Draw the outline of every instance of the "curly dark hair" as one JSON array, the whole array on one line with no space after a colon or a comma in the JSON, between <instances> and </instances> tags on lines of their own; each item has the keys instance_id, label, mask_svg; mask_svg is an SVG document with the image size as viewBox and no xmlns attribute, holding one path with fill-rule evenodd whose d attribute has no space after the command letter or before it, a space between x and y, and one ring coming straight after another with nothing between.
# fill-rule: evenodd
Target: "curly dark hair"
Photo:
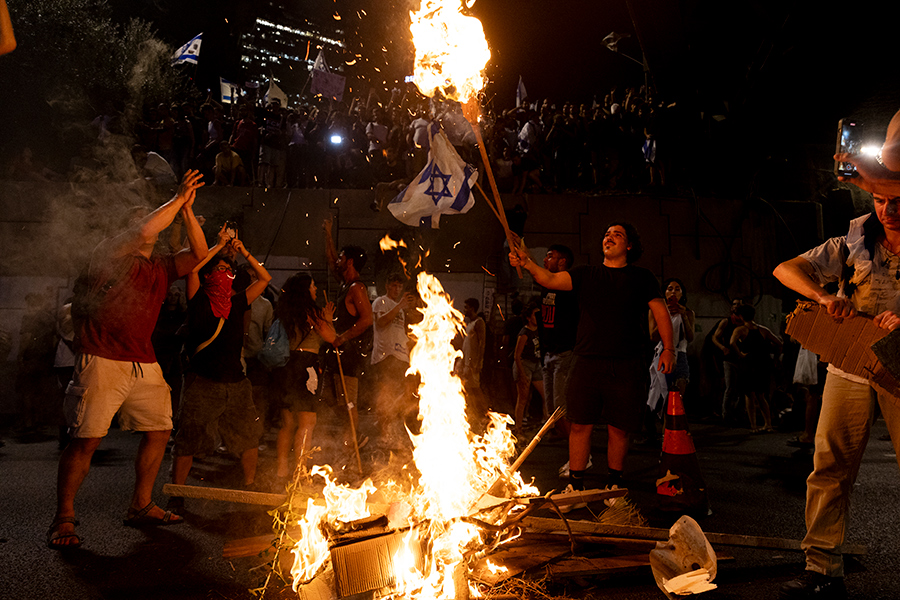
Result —
<instances>
[{"instance_id":1,"label":"curly dark hair","mask_svg":"<svg viewBox=\"0 0 900 600\"><path fill-rule=\"evenodd\" d=\"M626 258L627 263L631 264L639 260L643 253L643 247L641 241L640 235L635 227L631 223L623 221L614 221L607 226L607 230L614 226L620 226L624 228L626 235L628 244L632 247L627 251Z\"/></svg>"},{"instance_id":2,"label":"curly dark hair","mask_svg":"<svg viewBox=\"0 0 900 600\"><path fill-rule=\"evenodd\" d=\"M310 320L317 321L323 317L322 311L310 294L310 286L313 280L312 276L306 272L298 272L290 277L283 286L274 311L274 316L279 320L291 339L302 338L306 337L311 329Z\"/></svg>"}]
</instances>

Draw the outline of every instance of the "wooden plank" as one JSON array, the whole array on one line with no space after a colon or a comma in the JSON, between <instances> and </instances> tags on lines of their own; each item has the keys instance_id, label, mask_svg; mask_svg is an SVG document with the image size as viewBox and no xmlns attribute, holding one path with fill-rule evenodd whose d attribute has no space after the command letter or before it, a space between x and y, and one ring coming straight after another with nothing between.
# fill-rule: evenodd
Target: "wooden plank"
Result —
<instances>
[{"instance_id":1,"label":"wooden plank","mask_svg":"<svg viewBox=\"0 0 900 600\"><path fill-rule=\"evenodd\" d=\"M174 484L168 483L163 486L163 493L170 496L177 496L188 498L208 499L228 502L270 506L279 506L287 500L287 494L276 494L219 488ZM294 498L301 501L305 507L306 499L313 496L302 492L294 493Z\"/></svg>"},{"instance_id":2,"label":"wooden plank","mask_svg":"<svg viewBox=\"0 0 900 600\"><path fill-rule=\"evenodd\" d=\"M223 548L223 558L238 558L255 556L275 547L276 537L273 532L272 534L229 540L226 541Z\"/></svg>"},{"instance_id":3,"label":"wooden plank","mask_svg":"<svg viewBox=\"0 0 900 600\"><path fill-rule=\"evenodd\" d=\"M595 502L627 495L628 491L625 487L612 490L606 490L594 489L566 492L552 495L551 498L555 504L560 507L581 502ZM543 501L543 498L529 498L522 503L529 503L539 501Z\"/></svg>"},{"instance_id":4,"label":"wooden plank","mask_svg":"<svg viewBox=\"0 0 900 600\"><path fill-rule=\"evenodd\" d=\"M540 566L571 552L571 548L567 539L564 543L535 545L531 544L517 545L511 545L500 550L494 552L479 561L472 570L471 577L489 585L494 585L520 574L529 569ZM506 570L491 570L488 566L488 562L496 566L505 567Z\"/></svg>"},{"instance_id":5,"label":"wooden plank","mask_svg":"<svg viewBox=\"0 0 900 600\"><path fill-rule=\"evenodd\" d=\"M557 562L547 565L546 569L549 577L573 577L629 571L650 565L649 553L635 554L588 558L588 557L575 556L563 559Z\"/></svg>"},{"instance_id":6,"label":"wooden plank","mask_svg":"<svg viewBox=\"0 0 900 600\"><path fill-rule=\"evenodd\" d=\"M613 525L587 521L577 521L569 520L568 522L573 534L590 534L661 541L667 541L669 537L669 529ZM801 551L800 541L782 538L704 532L709 542L714 545L762 548ZM526 517L521 524L530 531L565 532L566 528L562 520L534 517ZM845 544L842 550L845 555L867 555L866 546L857 544Z\"/></svg>"}]
</instances>

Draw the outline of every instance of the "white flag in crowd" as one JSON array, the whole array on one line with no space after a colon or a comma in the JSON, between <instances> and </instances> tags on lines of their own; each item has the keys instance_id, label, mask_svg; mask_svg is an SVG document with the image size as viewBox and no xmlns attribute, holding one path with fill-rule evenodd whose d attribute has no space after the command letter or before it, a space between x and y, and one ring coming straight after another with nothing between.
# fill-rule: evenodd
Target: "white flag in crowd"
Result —
<instances>
[{"instance_id":1,"label":"white flag in crowd","mask_svg":"<svg viewBox=\"0 0 900 600\"><path fill-rule=\"evenodd\" d=\"M282 107L287 107L288 101L287 95L280 89L274 81L270 80L268 89L264 97L265 104L267 105L274 100L278 100Z\"/></svg>"},{"instance_id":2,"label":"white flag in crowd","mask_svg":"<svg viewBox=\"0 0 900 600\"><path fill-rule=\"evenodd\" d=\"M203 33L200 33L176 51L173 56L172 63L173 65L180 64L187 62L197 64L202 40Z\"/></svg>"},{"instance_id":3,"label":"white flag in crowd","mask_svg":"<svg viewBox=\"0 0 900 600\"><path fill-rule=\"evenodd\" d=\"M524 101L528 98L526 89L525 88L522 76L520 75L516 93L516 108L521 107Z\"/></svg>"},{"instance_id":4,"label":"white flag in crowd","mask_svg":"<svg viewBox=\"0 0 900 600\"><path fill-rule=\"evenodd\" d=\"M614 52L618 52L618 48L617 45L620 40L630 37L630 34L621 34L614 32L612 32L603 38L602 43L610 50Z\"/></svg>"},{"instance_id":5,"label":"white flag in crowd","mask_svg":"<svg viewBox=\"0 0 900 600\"><path fill-rule=\"evenodd\" d=\"M232 103L236 102L239 95L238 85L225 79L220 76L220 87L221 103Z\"/></svg>"},{"instance_id":6,"label":"white flag in crowd","mask_svg":"<svg viewBox=\"0 0 900 600\"><path fill-rule=\"evenodd\" d=\"M333 99L337 101L342 101L345 85L345 77L330 72L324 57L324 50L320 50L318 55L313 65L311 73L311 85L310 90L313 95L321 94L324 97Z\"/></svg>"},{"instance_id":7,"label":"white flag in crowd","mask_svg":"<svg viewBox=\"0 0 900 600\"><path fill-rule=\"evenodd\" d=\"M388 209L399 220L407 225L439 228L440 214L457 214L466 213L475 203L472 187L477 180L478 172L460 157L439 125L435 123L431 125L429 132L430 145L427 165L405 189L388 204Z\"/></svg>"}]
</instances>

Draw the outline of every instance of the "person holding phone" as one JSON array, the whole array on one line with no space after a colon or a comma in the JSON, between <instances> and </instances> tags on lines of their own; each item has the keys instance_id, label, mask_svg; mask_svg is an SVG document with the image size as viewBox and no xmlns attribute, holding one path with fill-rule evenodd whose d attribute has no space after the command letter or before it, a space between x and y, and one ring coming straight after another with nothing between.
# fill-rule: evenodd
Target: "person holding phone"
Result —
<instances>
[{"instance_id":1,"label":"person holding phone","mask_svg":"<svg viewBox=\"0 0 900 600\"><path fill-rule=\"evenodd\" d=\"M821 304L834 319L850 317L859 312L874 315L875 325L889 331L900 327L900 165L900 116L898 112L889 126L882 154L883 165L864 157L837 154L836 159L857 165L858 176L842 179L874 194L874 211L850 221L847 235L829 239L825 243L779 265L772 274L785 286ZM846 598L842 550L849 524L850 495L861 464L876 405L881 408L896 452L900 452L900 399L876 384L830 365L824 387L820 415L816 431L813 471L807 479L806 518L807 533L801 544L806 556L806 571L802 577L781 587L781 598ZM840 290L835 294L822 287L831 282L837 282Z\"/></svg>"},{"instance_id":2,"label":"person holding phone","mask_svg":"<svg viewBox=\"0 0 900 600\"><path fill-rule=\"evenodd\" d=\"M651 384L647 403L652 415L657 414L663 407L669 391L677 391L684 396L690 377L690 372L687 354L687 348L694 338L695 313L687 307L687 297L682 280L675 278L669 278L664 282L662 289L672 326L676 359L674 369L669 373L663 373L656 368L664 348L659 333L659 329L653 311L649 311L649 323L651 338L658 341L650 368ZM655 421L654 428L649 431L650 435L655 433Z\"/></svg>"},{"instance_id":3,"label":"person holding phone","mask_svg":"<svg viewBox=\"0 0 900 600\"><path fill-rule=\"evenodd\" d=\"M868 192L892 197L900 196L900 110L898 110L889 123L885 140L880 156L872 156L861 154L854 154L847 152L839 152L834 155L836 163L848 163L855 168L856 175L841 175L837 178L842 182L851 183Z\"/></svg>"}]
</instances>

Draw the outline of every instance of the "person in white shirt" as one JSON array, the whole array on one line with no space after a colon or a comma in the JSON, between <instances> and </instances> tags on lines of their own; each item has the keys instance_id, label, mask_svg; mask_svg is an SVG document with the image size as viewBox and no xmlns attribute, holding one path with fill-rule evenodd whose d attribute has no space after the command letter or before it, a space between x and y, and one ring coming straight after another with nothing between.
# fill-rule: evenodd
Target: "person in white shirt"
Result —
<instances>
[{"instance_id":1,"label":"person in white shirt","mask_svg":"<svg viewBox=\"0 0 900 600\"><path fill-rule=\"evenodd\" d=\"M401 433L404 420L411 408L409 401L411 397L407 385L406 372L410 365L409 352L409 340L406 317L406 311L415 306L416 300L414 295L403 291L406 280L401 273L393 273L388 278L386 294L375 299L372 305L374 328L374 339L372 356L376 385L376 406L381 431L382 443L394 444Z\"/></svg>"}]
</instances>

